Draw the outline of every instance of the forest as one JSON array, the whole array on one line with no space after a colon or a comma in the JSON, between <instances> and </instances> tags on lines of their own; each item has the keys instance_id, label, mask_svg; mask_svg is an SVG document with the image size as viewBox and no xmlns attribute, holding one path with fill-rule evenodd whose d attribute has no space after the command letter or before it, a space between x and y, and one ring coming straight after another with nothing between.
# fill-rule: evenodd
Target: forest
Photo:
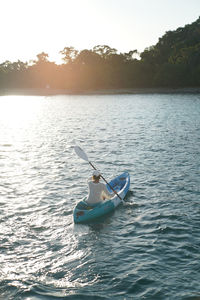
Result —
<instances>
[{"instance_id":1,"label":"forest","mask_svg":"<svg viewBox=\"0 0 200 300\"><path fill-rule=\"evenodd\" d=\"M0 64L0 90L7 89L36 89L41 88L62 89L74 91L82 91L106 89L139 88L165 87L169 88L184 87L200 87L200 16L196 21L190 24L173 31L168 31L159 39L157 44L147 48L141 53L136 50L131 50L126 53L118 53L117 49L112 48L106 45L97 45L92 49L79 51L72 47L66 47L59 52L62 56L63 64L59 64L49 61L49 57L47 53L43 52L37 55L37 59L28 63L20 61L13 62L7 61Z\"/></svg>"}]
</instances>

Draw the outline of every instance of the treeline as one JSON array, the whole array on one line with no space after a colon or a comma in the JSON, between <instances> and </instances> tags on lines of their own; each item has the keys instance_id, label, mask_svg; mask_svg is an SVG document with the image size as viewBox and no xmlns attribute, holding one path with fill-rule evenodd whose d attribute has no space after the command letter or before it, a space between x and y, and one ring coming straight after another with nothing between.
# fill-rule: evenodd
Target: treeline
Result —
<instances>
[{"instance_id":1,"label":"treeline","mask_svg":"<svg viewBox=\"0 0 200 300\"><path fill-rule=\"evenodd\" d=\"M32 88L44 88L76 90L107 89L112 89L144 87L195 87L200 86L200 17L195 22L182 28L172 31L166 32L164 36L160 38L157 44L146 49L140 54L135 50L124 53L118 53L117 50L106 45L99 45L90 50L77 51L74 47L65 47L60 53L63 59L63 64L59 65L48 60L48 54L43 52L37 55L37 60L27 63L21 61L13 62L6 61L0 65L0 89L19 88L25 89Z\"/></svg>"}]
</instances>

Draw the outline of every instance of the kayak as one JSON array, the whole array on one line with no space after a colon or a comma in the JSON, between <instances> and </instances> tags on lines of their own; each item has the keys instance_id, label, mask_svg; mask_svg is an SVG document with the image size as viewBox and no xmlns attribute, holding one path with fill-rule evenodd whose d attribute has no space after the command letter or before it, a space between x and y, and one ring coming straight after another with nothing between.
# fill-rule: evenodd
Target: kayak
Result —
<instances>
[{"instance_id":1,"label":"kayak","mask_svg":"<svg viewBox=\"0 0 200 300\"><path fill-rule=\"evenodd\" d=\"M87 202L83 200L77 203L74 209L73 213L74 223L87 223L101 217L106 215L111 212L114 211L117 206L122 202L128 191L130 186L130 176L128 172L123 173L112 180L106 186L109 192L111 193L113 192L109 185L117 192L120 197L120 198L116 195L112 198L104 201L94 207L95 206L90 206Z\"/></svg>"}]
</instances>

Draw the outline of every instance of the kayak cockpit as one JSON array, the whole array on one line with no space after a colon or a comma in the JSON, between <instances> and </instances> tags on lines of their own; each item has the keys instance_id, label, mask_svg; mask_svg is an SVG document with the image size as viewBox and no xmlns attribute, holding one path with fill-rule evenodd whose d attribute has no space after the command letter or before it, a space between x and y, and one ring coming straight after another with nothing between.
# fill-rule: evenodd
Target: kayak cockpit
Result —
<instances>
[{"instance_id":1,"label":"kayak cockpit","mask_svg":"<svg viewBox=\"0 0 200 300\"><path fill-rule=\"evenodd\" d=\"M90 205L83 200L81 201L77 204L76 208L80 210L90 210L94 208L95 206Z\"/></svg>"}]
</instances>

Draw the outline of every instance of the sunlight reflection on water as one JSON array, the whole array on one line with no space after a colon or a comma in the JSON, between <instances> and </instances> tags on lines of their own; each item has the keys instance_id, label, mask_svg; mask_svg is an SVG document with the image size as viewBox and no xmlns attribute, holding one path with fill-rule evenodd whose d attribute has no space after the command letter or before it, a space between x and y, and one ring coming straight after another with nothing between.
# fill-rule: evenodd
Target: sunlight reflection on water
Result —
<instances>
[{"instance_id":1,"label":"sunlight reflection on water","mask_svg":"<svg viewBox=\"0 0 200 300\"><path fill-rule=\"evenodd\" d=\"M82 295L114 299L146 299L166 299L166 292L170 300L180 298L181 284L183 279L189 294L198 291L199 275L195 266L199 260L199 212L196 208L199 190L200 108L199 95L116 95L114 96L56 96L52 97L8 96L0 97L0 223L0 289L3 297L14 300L43 299L75 296L78 300ZM75 155L73 149L75 142L83 147L91 159L108 180L127 169L131 176L131 190L128 195L126 204L122 206L110 217L100 224L78 226L73 224L72 214L75 203L87 195L87 179L91 174L91 170L87 163L81 161ZM177 260L180 264L171 265L171 261Z\"/></svg>"},{"instance_id":2,"label":"sunlight reflection on water","mask_svg":"<svg viewBox=\"0 0 200 300\"><path fill-rule=\"evenodd\" d=\"M35 120L38 116L38 112L41 111L41 105L42 97L40 97L30 96L28 100L26 96L1 96L0 103L1 108L0 113L1 126L2 125L4 125L5 130L7 127L11 130L23 129L27 129L27 126L31 124L33 122L35 122Z\"/></svg>"}]
</instances>

